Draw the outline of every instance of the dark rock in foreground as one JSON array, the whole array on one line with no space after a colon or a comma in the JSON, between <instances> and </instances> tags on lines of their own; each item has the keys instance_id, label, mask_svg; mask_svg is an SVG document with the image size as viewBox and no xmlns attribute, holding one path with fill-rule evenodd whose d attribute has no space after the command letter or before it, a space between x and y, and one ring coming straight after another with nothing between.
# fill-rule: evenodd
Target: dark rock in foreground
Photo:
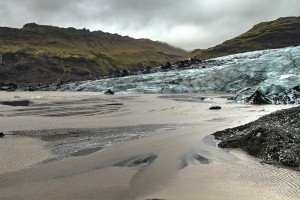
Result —
<instances>
[{"instance_id":1,"label":"dark rock in foreground","mask_svg":"<svg viewBox=\"0 0 300 200\"><path fill-rule=\"evenodd\" d=\"M0 138L4 137L4 133L2 132L0 132Z\"/></svg>"},{"instance_id":2,"label":"dark rock in foreground","mask_svg":"<svg viewBox=\"0 0 300 200\"><path fill-rule=\"evenodd\" d=\"M15 101L4 101L0 102L0 104L4 105L15 106L29 106L30 102L29 100L17 100Z\"/></svg>"},{"instance_id":3,"label":"dark rock in foreground","mask_svg":"<svg viewBox=\"0 0 300 200\"><path fill-rule=\"evenodd\" d=\"M271 95L270 94L268 98L271 99L274 104L300 104L300 87L299 85L294 87L283 91L277 94Z\"/></svg>"},{"instance_id":4,"label":"dark rock in foreground","mask_svg":"<svg viewBox=\"0 0 300 200\"><path fill-rule=\"evenodd\" d=\"M108 90L103 94L108 95L114 95L114 92L110 89Z\"/></svg>"},{"instance_id":5,"label":"dark rock in foreground","mask_svg":"<svg viewBox=\"0 0 300 200\"><path fill-rule=\"evenodd\" d=\"M234 128L228 129L214 133L215 138L221 141L218 147L225 148L240 148L252 155L260 158L266 163L290 167L300 171L300 107L294 107L296 108L287 109L275 112L265 116L253 122Z\"/></svg>"},{"instance_id":6,"label":"dark rock in foreground","mask_svg":"<svg viewBox=\"0 0 300 200\"><path fill-rule=\"evenodd\" d=\"M245 103L256 104L300 104L300 85L290 88L274 94L263 94L262 92L258 91L257 91L250 96L245 98L244 101ZM238 100L237 97L241 94L237 94L236 96L229 100Z\"/></svg>"},{"instance_id":7,"label":"dark rock in foreground","mask_svg":"<svg viewBox=\"0 0 300 200\"><path fill-rule=\"evenodd\" d=\"M212 110L220 110L222 108L219 106L213 106L208 109Z\"/></svg>"},{"instance_id":8,"label":"dark rock in foreground","mask_svg":"<svg viewBox=\"0 0 300 200\"><path fill-rule=\"evenodd\" d=\"M10 92L15 91L18 87L16 84L12 83L0 83L0 91L5 91Z\"/></svg>"},{"instance_id":9,"label":"dark rock in foreground","mask_svg":"<svg viewBox=\"0 0 300 200\"><path fill-rule=\"evenodd\" d=\"M256 104L269 104L273 103L262 93L263 92L257 91L249 97L245 99L246 104L247 103Z\"/></svg>"}]
</instances>

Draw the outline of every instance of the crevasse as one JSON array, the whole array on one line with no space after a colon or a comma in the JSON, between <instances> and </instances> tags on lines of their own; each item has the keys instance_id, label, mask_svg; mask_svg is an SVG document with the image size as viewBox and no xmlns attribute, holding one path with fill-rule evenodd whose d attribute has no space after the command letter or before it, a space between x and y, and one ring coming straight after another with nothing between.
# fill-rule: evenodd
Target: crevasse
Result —
<instances>
[{"instance_id":1,"label":"crevasse","mask_svg":"<svg viewBox=\"0 0 300 200\"><path fill-rule=\"evenodd\" d=\"M105 91L110 89L118 93L177 93L200 92L227 92L234 93L250 86L251 91L259 90L266 94L270 94L277 93L300 84L300 46L266 50L250 52L215 58L211 64L203 69L203 64L199 64L196 69L181 70L137 75L117 78L113 78L90 81L85 81L66 84L62 86L60 90L75 91Z\"/></svg>"}]
</instances>

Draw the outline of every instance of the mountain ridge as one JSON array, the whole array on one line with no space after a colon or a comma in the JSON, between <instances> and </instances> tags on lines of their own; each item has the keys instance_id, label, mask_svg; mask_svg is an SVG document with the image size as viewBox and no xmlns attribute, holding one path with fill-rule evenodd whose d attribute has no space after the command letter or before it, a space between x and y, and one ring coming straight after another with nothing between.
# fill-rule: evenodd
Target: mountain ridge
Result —
<instances>
[{"instance_id":1,"label":"mountain ridge","mask_svg":"<svg viewBox=\"0 0 300 200\"><path fill-rule=\"evenodd\" d=\"M120 70L124 69L133 70L140 69L149 65L158 66L168 61L177 60L187 53L186 51L171 46L166 43L155 41L148 39L135 39L127 36L123 36L116 34L106 33L102 31L90 31L87 29L63 28L47 25L40 25L33 23L29 23L20 28L0 27L0 51L1 57L0 82L17 82L21 84L27 84L50 83L57 81L63 81L84 80L96 78L106 75L116 70ZM26 75L27 79L19 76L20 73ZM42 78L31 74L39 74ZM14 78L9 77L13 74ZM47 79L47 74L50 75Z\"/></svg>"},{"instance_id":2,"label":"mountain ridge","mask_svg":"<svg viewBox=\"0 0 300 200\"><path fill-rule=\"evenodd\" d=\"M234 38L227 40L221 44L215 46L207 49L197 49L188 54L187 57L191 57L203 59L207 59L229 55L234 54L247 52L268 49L274 49L300 45L300 17L282 17L275 20L266 22L262 22L253 26L250 30Z\"/></svg>"},{"instance_id":3,"label":"mountain ridge","mask_svg":"<svg viewBox=\"0 0 300 200\"><path fill-rule=\"evenodd\" d=\"M285 17L267 22L263 22L253 26L250 30L232 39L226 41L221 44L204 50L195 50L189 53L181 49L171 46L166 43L155 41L148 39L135 39L128 36L123 36L100 31L91 31L87 29L64 28L48 25L40 25L33 23L26 24L21 28L0 27L0 82L9 83L13 83L21 85L31 85L61 83L84 80L98 79L101 77L111 74L118 76L122 74L121 70L130 71L137 71L154 67L189 58L195 58L203 60L233 54L260 50L281 48L300 45L300 17Z\"/></svg>"}]
</instances>

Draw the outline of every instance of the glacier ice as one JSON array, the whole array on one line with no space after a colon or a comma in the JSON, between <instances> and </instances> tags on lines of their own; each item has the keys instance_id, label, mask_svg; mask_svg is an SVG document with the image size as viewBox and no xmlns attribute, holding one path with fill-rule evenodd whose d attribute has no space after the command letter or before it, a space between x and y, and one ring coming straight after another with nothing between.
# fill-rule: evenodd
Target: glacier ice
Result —
<instances>
[{"instance_id":1,"label":"glacier ice","mask_svg":"<svg viewBox=\"0 0 300 200\"><path fill-rule=\"evenodd\" d=\"M65 84L59 89L65 91L98 91L102 92L110 89L117 93L178 93L201 92L220 92L235 93L249 87L251 92L258 90L265 94L276 94L300 84L300 46L286 48L265 50L238 54L216 58L211 60L212 64L203 69L203 64L199 64L196 69L178 70L148 74L143 74L124 77L104 79L89 81L85 81Z\"/></svg>"}]
</instances>

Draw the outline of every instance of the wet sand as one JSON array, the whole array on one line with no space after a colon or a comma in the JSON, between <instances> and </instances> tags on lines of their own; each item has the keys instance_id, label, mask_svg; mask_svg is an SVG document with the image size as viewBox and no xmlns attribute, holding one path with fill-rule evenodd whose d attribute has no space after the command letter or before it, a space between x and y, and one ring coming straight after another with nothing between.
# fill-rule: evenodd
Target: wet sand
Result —
<instances>
[{"instance_id":1,"label":"wet sand","mask_svg":"<svg viewBox=\"0 0 300 200\"><path fill-rule=\"evenodd\" d=\"M31 93L1 93L0 100L29 99L32 103L27 107L16 107L0 105L0 123L1 131L8 134L13 134L0 139L1 145L5 140L10 144L17 144L17 146L33 146L36 150L24 152L27 156L14 157L9 155L17 154L14 145L1 146L1 151L8 152L4 162L0 162L0 173L0 199L141 199L277 199L300 199L300 173L292 170L261 164L260 160L247 155L243 152L236 150L224 150L216 147L217 141L210 135L216 131L246 123L264 115L287 106L255 106L232 103L219 95L205 94L175 95L122 95L106 96L96 93L29 92ZM209 110L210 105L222 105L222 110ZM12 164L23 167L13 168ZM214 97L203 100L203 97Z\"/></svg>"},{"instance_id":2,"label":"wet sand","mask_svg":"<svg viewBox=\"0 0 300 200\"><path fill-rule=\"evenodd\" d=\"M37 139L31 138L23 138L17 137L7 136L4 138L0 138L0 174L15 171L21 170L43 161L44 160L52 159L53 155L42 147L47 144Z\"/></svg>"}]
</instances>

